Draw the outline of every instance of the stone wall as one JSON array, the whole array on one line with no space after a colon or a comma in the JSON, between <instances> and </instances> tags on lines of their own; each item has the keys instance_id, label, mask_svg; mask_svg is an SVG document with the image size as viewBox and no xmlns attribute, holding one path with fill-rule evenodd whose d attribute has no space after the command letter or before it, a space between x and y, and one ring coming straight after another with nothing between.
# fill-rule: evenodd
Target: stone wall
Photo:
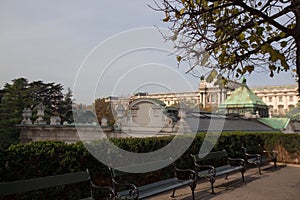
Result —
<instances>
[{"instance_id":1,"label":"stone wall","mask_svg":"<svg viewBox=\"0 0 300 200\"><path fill-rule=\"evenodd\" d=\"M101 128L97 126L87 125L79 125L75 127L75 125L23 125L19 125L20 131L20 139L21 143L28 143L32 141L63 141L67 143L74 143L78 141L91 141L97 139L106 138L106 137L110 138L117 137L126 137L126 134L117 133L113 133L109 132L110 129Z\"/></svg>"}]
</instances>

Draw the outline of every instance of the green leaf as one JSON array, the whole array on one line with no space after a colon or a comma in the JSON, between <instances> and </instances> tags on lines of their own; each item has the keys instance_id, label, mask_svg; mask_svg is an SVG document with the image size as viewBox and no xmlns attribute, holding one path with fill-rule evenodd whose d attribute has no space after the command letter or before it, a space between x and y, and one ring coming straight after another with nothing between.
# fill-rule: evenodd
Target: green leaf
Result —
<instances>
[{"instance_id":1,"label":"green leaf","mask_svg":"<svg viewBox=\"0 0 300 200\"><path fill-rule=\"evenodd\" d=\"M248 15L247 17L246 15L243 19L244 22L247 22L249 19Z\"/></svg>"},{"instance_id":2,"label":"green leaf","mask_svg":"<svg viewBox=\"0 0 300 200\"><path fill-rule=\"evenodd\" d=\"M195 0L190 0L189 3L191 6L191 7L195 8L194 1Z\"/></svg>"},{"instance_id":3,"label":"green leaf","mask_svg":"<svg viewBox=\"0 0 300 200\"><path fill-rule=\"evenodd\" d=\"M263 27L258 27L256 32L260 37L263 33L264 29Z\"/></svg>"},{"instance_id":4,"label":"green leaf","mask_svg":"<svg viewBox=\"0 0 300 200\"><path fill-rule=\"evenodd\" d=\"M212 70L208 76L207 75L206 82L211 83L213 80L218 74L219 73L215 70Z\"/></svg>"},{"instance_id":5,"label":"green leaf","mask_svg":"<svg viewBox=\"0 0 300 200\"><path fill-rule=\"evenodd\" d=\"M240 40L244 40L245 39L245 35L246 34L242 33L238 35L238 39Z\"/></svg>"},{"instance_id":6,"label":"green leaf","mask_svg":"<svg viewBox=\"0 0 300 200\"><path fill-rule=\"evenodd\" d=\"M282 32L280 32L279 36L283 38L286 36L286 33Z\"/></svg>"},{"instance_id":7,"label":"green leaf","mask_svg":"<svg viewBox=\"0 0 300 200\"><path fill-rule=\"evenodd\" d=\"M170 16L166 16L163 20L163 22L168 22L170 20Z\"/></svg>"},{"instance_id":8,"label":"green leaf","mask_svg":"<svg viewBox=\"0 0 300 200\"><path fill-rule=\"evenodd\" d=\"M248 70L248 74L249 73L253 72L254 68L254 66L252 65L248 65L250 66L247 66L244 68L247 72Z\"/></svg>"},{"instance_id":9,"label":"green leaf","mask_svg":"<svg viewBox=\"0 0 300 200\"><path fill-rule=\"evenodd\" d=\"M176 59L179 63L182 59L182 57L181 56L177 56Z\"/></svg>"},{"instance_id":10,"label":"green leaf","mask_svg":"<svg viewBox=\"0 0 300 200\"><path fill-rule=\"evenodd\" d=\"M268 25L266 28L267 31L271 31L272 29L272 27Z\"/></svg>"},{"instance_id":11,"label":"green leaf","mask_svg":"<svg viewBox=\"0 0 300 200\"><path fill-rule=\"evenodd\" d=\"M282 46L280 47L284 47L283 48L287 46L287 42L286 41L282 41L280 45Z\"/></svg>"},{"instance_id":12,"label":"green leaf","mask_svg":"<svg viewBox=\"0 0 300 200\"><path fill-rule=\"evenodd\" d=\"M274 72L272 70L270 73L270 77L274 77Z\"/></svg>"},{"instance_id":13,"label":"green leaf","mask_svg":"<svg viewBox=\"0 0 300 200\"><path fill-rule=\"evenodd\" d=\"M272 72L272 70L276 70L276 66L274 65L269 65L269 68Z\"/></svg>"},{"instance_id":14,"label":"green leaf","mask_svg":"<svg viewBox=\"0 0 300 200\"><path fill-rule=\"evenodd\" d=\"M292 29L294 29L296 25L297 24L291 24L287 26L287 28Z\"/></svg>"},{"instance_id":15,"label":"green leaf","mask_svg":"<svg viewBox=\"0 0 300 200\"><path fill-rule=\"evenodd\" d=\"M239 13L239 10L236 8L234 8L232 14L235 15Z\"/></svg>"},{"instance_id":16,"label":"green leaf","mask_svg":"<svg viewBox=\"0 0 300 200\"><path fill-rule=\"evenodd\" d=\"M240 68L239 67L236 71L238 72L236 73L243 74L242 70Z\"/></svg>"},{"instance_id":17,"label":"green leaf","mask_svg":"<svg viewBox=\"0 0 300 200\"><path fill-rule=\"evenodd\" d=\"M180 15L183 15L185 11L185 8L182 8L179 12Z\"/></svg>"},{"instance_id":18,"label":"green leaf","mask_svg":"<svg viewBox=\"0 0 300 200\"><path fill-rule=\"evenodd\" d=\"M215 37L218 38L222 35L223 32L219 29L218 29L215 34Z\"/></svg>"}]
</instances>

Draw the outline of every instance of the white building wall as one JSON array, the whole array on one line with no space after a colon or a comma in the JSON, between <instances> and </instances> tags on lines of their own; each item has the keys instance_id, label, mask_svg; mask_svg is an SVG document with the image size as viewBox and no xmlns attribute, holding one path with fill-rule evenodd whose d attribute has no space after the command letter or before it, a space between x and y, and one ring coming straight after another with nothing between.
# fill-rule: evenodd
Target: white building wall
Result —
<instances>
[{"instance_id":1,"label":"white building wall","mask_svg":"<svg viewBox=\"0 0 300 200\"><path fill-rule=\"evenodd\" d=\"M271 86L267 86L255 87L251 88L255 94L263 100L269 107L273 108L274 109L270 110L271 114L277 116L277 115L282 116L286 114L286 113L290 111L290 109L296 106L298 102L297 90L297 86L298 85L295 84L291 85Z\"/></svg>"},{"instance_id":2,"label":"white building wall","mask_svg":"<svg viewBox=\"0 0 300 200\"><path fill-rule=\"evenodd\" d=\"M177 93L158 93L148 94L145 96L134 96L130 97L130 100L141 98L155 98L160 100L164 102L168 106L180 103L180 101L184 101L195 105L199 105L201 104L205 107L209 106L214 107L218 107L231 93L232 89L222 89L222 92L219 87L212 84L208 84L202 81L198 91L185 92ZM270 86L251 87L252 91L259 97L271 108L270 111L271 115L285 115L292 108L296 106L298 102L297 89L297 84L292 85ZM117 100L113 100L115 106L121 103L124 107L128 107L128 99L124 98L121 98Z\"/></svg>"}]
</instances>

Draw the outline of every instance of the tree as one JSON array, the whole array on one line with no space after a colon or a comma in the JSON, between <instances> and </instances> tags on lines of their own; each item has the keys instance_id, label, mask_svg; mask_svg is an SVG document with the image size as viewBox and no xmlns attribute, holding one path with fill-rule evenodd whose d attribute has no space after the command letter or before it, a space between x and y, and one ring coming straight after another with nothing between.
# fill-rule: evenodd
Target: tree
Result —
<instances>
[{"instance_id":1,"label":"tree","mask_svg":"<svg viewBox=\"0 0 300 200\"><path fill-rule=\"evenodd\" d=\"M72 110L73 98L72 99L73 95L73 94L70 88L68 88L66 94L64 94L63 101L61 101L61 104L58 111L61 115L65 115L68 111Z\"/></svg>"},{"instance_id":2,"label":"tree","mask_svg":"<svg viewBox=\"0 0 300 200\"><path fill-rule=\"evenodd\" d=\"M20 123L22 119L22 112L23 108L30 104L28 97L27 86L28 88L28 81L23 78L13 80L13 84L5 84L4 89L0 91L2 97L0 104L0 148L7 148L11 144L18 142L19 133L18 129L16 129L15 125Z\"/></svg>"},{"instance_id":3,"label":"tree","mask_svg":"<svg viewBox=\"0 0 300 200\"><path fill-rule=\"evenodd\" d=\"M239 77L245 74L249 74L255 71L267 71L272 78L275 72L279 73L283 71L291 70L296 71L298 82L298 90L300 94L300 83L299 79L300 73L300 0L195 0L163 0L160 2L155 2L154 10L165 13L164 22L170 23L169 29L172 31L172 35L165 36L165 38L174 42L177 53L177 59L179 63L185 61L190 64L190 68L187 72L193 71L196 66L204 66L217 69L222 73L227 73L226 78L232 78L232 75ZM217 62L213 63L208 57Z\"/></svg>"},{"instance_id":4,"label":"tree","mask_svg":"<svg viewBox=\"0 0 300 200\"><path fill-rule=\"evenodd\" d=\"M105 99L106 98L98 98L100 99L96 99L94 103L95 112L97 116L97 118L99 122L99 124L101 124L101 120L104 116L105 117L108 119L108 124L111 126L113 126L115 122L112 109L111 104L110 102L106 102Z\"/></svg>"},{"instance_id":5,"label":"tree","mask_svg":"<svg viewBox=\"0 0 300 200\"><path fill-rule=\"evenodd\" d=\"M50 83L46 83L39 81L28 82L28 80L24 78L13 79L11 84L6 83L4 87L0 92L0 147L7 148L10 144L18 142L19 132L15 125L19 124L22 120L22 112L24 108L30 108L33 110L37 104L42 103L46 106L45 115L45 119L48 121L51 115L61 116L68 110L72 109L72 93L70 89L68 91L65 96L63 93L63 86L60 84Z\"/></svg>"},{"instance_id":6,"label":"tree","mask_svg":"<svg viewBox=\"0 0 300 200\"><path fill-rule=\"evenodd\" d=\"M30 106L33 107L37 104L41 102L46 106L46 110L45 112L50 115L57 115L61 114L59 111L62 106L63 106L64 102L63 103L64 96L62 90L63 92L63 87L61 84L51 83L45 83L41 81L36 81L29 83L29 84L27 89L29 93L29 98L32 99L32 100L34 104Z\"/></svg>"}]
</instances>

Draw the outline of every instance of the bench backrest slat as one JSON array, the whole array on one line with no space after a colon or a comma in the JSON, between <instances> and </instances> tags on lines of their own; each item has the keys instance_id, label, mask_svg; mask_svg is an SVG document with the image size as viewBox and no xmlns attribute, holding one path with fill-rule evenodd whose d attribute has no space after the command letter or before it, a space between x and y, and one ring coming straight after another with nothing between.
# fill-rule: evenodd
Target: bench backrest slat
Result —
<instances>
[{"instance_id":1,"label":"bench backrest slat","mask_svg":"<svg viewBox=\"0 0 300 200\"><path fill-rule=\"evenodd\" d=\"M69 174L59 175L30 179L11 182L5 183L0 183L0 196L2 195L6 195L15 193L19 193L32 191L46 188L64 185L76 183L90 180L90 176L88 172L89 171L83 171L81 172L71 173Z\"/></svg>"},{"instance_id":2,"label":"bench backrest slat","mask_svg":"<svg viewBox=\"0 0 300 200\"><path fill-rule=\"evenodd\" d=\"M150 162L134 165L120 167L115 169L114 168L110 168L110 170L112 174L113 177L126 175L131 174L130 172L132 171L132 173L136 172L143 172L146 168L151 169L155 168L159 169L166 166L168 164L173 161L170 159L164 159L166 160L162 160Z\"/></svg>"},{"instance_id":3,"label":"bench backrest slat","mask_svg":"<svg viewBox=\"0 0 300 200\"><path fill-rule=\"evenodd\" d=\"M222 150L222 151L211 152L206 155L207 154L200 154L192 155L193 158L195 162L198 162L208 160L217 159L221 158L228 157L227 151L226 150Z\"/></svg>"}]
</instances>

